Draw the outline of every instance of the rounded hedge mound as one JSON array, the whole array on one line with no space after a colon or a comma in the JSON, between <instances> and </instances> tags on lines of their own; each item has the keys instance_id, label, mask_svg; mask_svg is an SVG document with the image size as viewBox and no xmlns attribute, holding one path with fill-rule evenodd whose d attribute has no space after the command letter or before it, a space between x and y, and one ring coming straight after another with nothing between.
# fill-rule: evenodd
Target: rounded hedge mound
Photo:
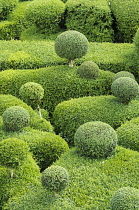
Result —
<instances>
[{"instance_id":1,"label":"rounded hedge mound","mask_svg":"<svg viewBox=\"0 0 139 210\"><path fill-rule=\"evenodd\" d=\"M47 190L52 191L58 192L65 189L68 186L69 182L69 178L68 173L66 169L60 166L51 166L49 167L42 172L42 176L41 178L42 184Z\"/></svg>"},{"instance_id":2,"label":"rounded hedge mound","mask_svg":"<svg viewBox=\"0 0 139 210\"><path fill-rule=\"evenodd\" d=\"M135 79L134 75L130 72L126 71L121 71L117 73L116 73L113 78L113 82L114 81L119 78L122 77L127 77L131 78L135 80Z\"/></svg>"},{"instance_id":3,"label":"rounded hedge mound","mask_svg":"<svg viewBox=\"0 0 139 210\"><path fill-rule=\"evenodd\" d=\"M18 0L1 0L0 3L0 21L3 20L7 19L8 14L13 10L18 3Z\"/></svg>"},{"instance_id":4,"label":"rounded hedge mound","mask_svg":"<svg viewBox=\"0 0 139 210\"><path fill-rule=\"evenodd\" d=\"M34 24L39 28L45 30L53 32L55 32L59 30L59 23L61 20L65 10L65 5L62 1L58 0L40 0L38 1L34 1L30 3L27 7L25 11L25 16L28 21Z\"/></svg>"},{"instance_id":5,"label":"rounded hedge mound","mask_svg":"<svg viewBox=\"0 0 139 210\"><path fill-rule=\"evenodd\" d=\"M20 106L13 106L8 108L4 111L4 112L2 116L5 129L8 131L21 131L23 128L24 127L28 126L30 121L30 116L28 111L22 107Z\"/></svg>"},{"instance_id":6,"label":"rounded hedge mound","mask_svg":"<svg viewBox=\"0 0 139 210\"><path fill-rule=\"evenodd\" d=\"M86 156L88 156L92 158L98 158L105 157L103 158L110 156L116 147L117 141L117 136L115 130L109 125L100 121L95 121L91 122L88 122L80 126L77 130L74 137L74 144L77 148L78 151L82 154Z\"/></svg>"},{"instance_id":7,"label":"rounded hedge mound","mask_svg":"<svg viewBox=\"0 0 139 210\"><path fill-rule=\"evenodd\" d=\"M133 79L128 77L121 77L117 79L112 83L111 89L112 93L115 97L116 97L120 99L120 101L126 104L128 104L131 100L135 99L139 91L139 86L137 82Z\"/></svg>"},{"instance_id":8,"label":"rounded hedge mound","mask_svg":"<svg viewBox=\"0 0 139 210\"><path fill-rule=\"evenodd\" d=\"M92 79L96 79L99 75L99 68L97 64L91 61L85 61L78 67L77 71L77 75L78 73L81 78Z\"/></svg>"},{"instance_id":9,"label":"rounded hedge mound","mask_svg":"<svg viewBox=\"0 0 139 210\"><path fill-rule=\"evenodd\" d=\"M50 122L43 118L38 118L40 119L34 119L30 122L31 126L31 128L36 129L41 131L52 132L53 134L53 127Z\"/></svg>"},{"instance_id":10,"label":"rounded hedge mound","mask_svg":"<svg viewBox=\"0 0 139 210\"><path fill-rule=\"evenodd\" d=\"M88 49L89 43L85 35L77 31L71 30L67 31L66 31L57 36L56 40L55 41L55 51L59 57L66 58L70 61L72 61L77 58L80 58L86 54ZM72 63L69 65L71 66L74 64Z\"/></svg>"},{"instance_id":11,"label":"rounded hedge mound","mask_svg":"<svg viewBox=\"0 0 139 210\"><path fill-rule=\"evenodd\" d=\"M131 187L124 187L119 189L118 189L113 196L110 203L111 207L112 210L131 210L135 209L138 210L139 208L139 190L135 188Z\"/></svg>"}]
</instances>

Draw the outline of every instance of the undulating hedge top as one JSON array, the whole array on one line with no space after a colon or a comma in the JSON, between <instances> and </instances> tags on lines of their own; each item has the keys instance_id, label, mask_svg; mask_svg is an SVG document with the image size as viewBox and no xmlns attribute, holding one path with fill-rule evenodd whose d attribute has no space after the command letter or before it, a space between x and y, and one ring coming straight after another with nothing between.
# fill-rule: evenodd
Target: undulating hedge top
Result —
<instances>
[{"instance_id":1,"label":"undulating hedge top","mask_svg":"<svg viewBox=\"0 0 139 210\"><path fill-rule=\"evenodd\" d=\"M79 67L74 67L71 69L68 65L64 65L62 66L48 67L43 69L33 70L8 70L1 72L0 73L0 79L1 87L0 92L6 94L11 94L16 96L19 97L19 90L22 85L28 82L35 82L41 84L44 89L44 96L42 100L41 99L42 103L40 106L42 108L47 108L50 114L51 113L52 113L56 105L62 101L67 100L70 98L75 98L83 96L94 95L101 95L108 94L110 93L110 89L112 82L113 73L106 71L100 70L99 76L96 80L92 80L82 79L77 76L77 68Z\"/></svg>"},{"instance_id":2,"label":"undulating hedge top","mask_svg":"<svg viewBox=\"0 0 139 210\"><path fill-rule=\"evenodd\" d=\"M20 42L22 41L13 40L11 41L0 41L1 50L0 53L0 64L1 62L0 70L9 69L9 68L18 69L30 69L55 65L67 63L67 59L58 57L54 50L54 41L38 41L40 42L32 41L30 42L26 41ZM127 66L129 61L132 59L130 55L132 55L134 50L134 45L127 43L120 44L108 43L105 42L101 43L89 43L89 48L87 54L83 58L77 59L75 61L77 65L81 64L84 60L88 61L89 60L97 63L100 69L108 70L116 73L117 72L125 70ZM134 65L133 72L137 68L134 61L133 63ZM126 69L130 71L130 68Z\"/></svg>"},{"instance_id":3,"label":"undulating hedge top","mask_svg":"<svg viewBox=\"0 0 139 210\"><path fill-rule=\"evenodd\" d=\"M109 95L110 96L104 96L84 97L76 99L72 99L67 101L62 102L56 106L56 107L53 114L53 121L56 133L60 133L70 144L73 144L73 138L75 133L79 126L87 122L94 121L101 121L106 123L110 125L114 128L118 127L127 120L129 120L134 117L137 117L139 114L139 102L135 100L134 100L130 103L127 105L122 104L124 103L119 102L117 98L113 96Z\"/></svg>"},{"instance_id":4,"label":"undulating hedge top","mask_svg":"<svg viewBox=\"0 0 139 210\"><path fill-rule=\"evenodd\" d=\"M139 27L138 17L139 11L139 1L137 0L132 1L130 0L123 0L125 1L117 0L108 0L108 3L113 14L115 23L115 37L116 41L121 42L133 42L133 38L136 32L136 31Z\"/></svg>"},{"instance_id":5,"label":"undulating hedge top","mask_svg":"<svg viewBox=\"0 0 139 210\"><path fill-rule=\"evenodd\" d=\"M54 199L52 196L45 191L39 189L35 191L33 190L22 197L20 201L16 198L9 204L11 210L15 210L24 209L28 210L33 209L33 210L52 209L57 210L57 206L61 210L65 209L72 210L83 210L94 209L105 210L110 209L110 201L113 195L119 188L128 186L138 188L138 179L139 169L138 165L139 157L139 153L131 150L120 147L117 147L115 154L111 158L96 160L83 157L78 154L75 149L70 150L69 152L61 156L60 159L53 165L62 166L68 171L70 179L70 183L68 187Z\"/></svg>"},{"instance_id":6,"label":"undulating hedge top","mask_svg":"<svg viewBox=\"0 0 139 210\"><path fill-rule=\"evenodd\" d=\"M87 0L86 1L82 0L75 0L77 1L72 0L68 0L66 3L66 13L65 18L66 26L68 30L76 30L84 34L88 39L90 41L95 42L93 41L100 42L110 42L114 39L113 38L112 19L111 14L110 8L109 8L106 0L101 0L97 1Z\"/></svg>"}]
</instances>

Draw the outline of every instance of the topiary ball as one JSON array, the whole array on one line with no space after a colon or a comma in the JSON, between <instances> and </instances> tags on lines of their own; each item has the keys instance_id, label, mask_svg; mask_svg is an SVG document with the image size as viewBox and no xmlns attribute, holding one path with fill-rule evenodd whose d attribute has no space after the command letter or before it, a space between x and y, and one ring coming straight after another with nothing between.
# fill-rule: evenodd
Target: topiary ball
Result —
<instances>
[{"instance_id":1,"label":"topiary ball","mask_svg":"<svg viewBox=\"0 0 139 210\"><path fill-rule=\"evenodd\" d=\"M93 122L88 122L80 126L77 130L74 137L74 143L77 148L77 149L82 155L87 156L93 158L97 158L106 157L110 156L116 147L117 141L117 136L115 130L109 125L103 122L99 121L91 121Z\"/></svg>"},{"instance_id":2,"label":"topiary ball","mask_svg":"<svg viewBox=\"0 0 139 210\"><path fill-rule=\"evenodd\" d=\"M113 81L114 81L119 78L122 77L129 77L135 80L135 78L133 74L127 71L121 71L117 73L114 75Z\"/></svg>"},{"instance_id":3,"label":"topiary ball","mask_svg":"<svg viewBox=\"0 0 139 210\"><path fill-rule=\"evenodd\" d=\"M112 83L111 89L112 93L115 97L116 97L120 99L120 101L126 104L127 104L136 97L139 91L139 87L137 82L133 79L128 77L121 77L117 79Z\"/></svg>"},{"instance_id":4,"label":"topiary ball","mask_svg":"<svg viewBox=\"0 0 139 210\"><path fill-rule=\"evenodd\" d=\"M4 112L2 116L5 129L8 131L21 131L23 128L24 127L28 126L30 121L30 116L27 110L20 106L12 106L8 108L4 111Z\"/></svg>"},{"instance_id":5,"label":"topiary ball","mask_svg":"<svg viewBox=\"0 0 139 210\"><path fill-rule=\"evenodd\" d=\"M86 61L82 63L77 70L77 75L78 73L81 78L92 79L96 79L99 75L99 68L97 64L91 61Z\"/></svg>"},{"instance_id":6,"label":"topiary ball","mask_svg":"<svg viewBox=\"0 0 139 210\"><path fill-rule=\"evenodd\" d=\"M69 178L68 173L66 169L60 166L51 166L49 167L42 172L42 176L41 178L42 184L47 190L51 191L60 192L60 191L65 189L68 186L69 182Z\"/></svg>"},{"instance_id":7,"label":"topiary ball","mask_svg":"<svg viewBox=\"0 0 139 210\"><path fill-rule=\"evenodd\" d=\"M113 210L131 210L135 209L138 210L139 208L139 190L135 188L131 187L124 187L119 189L118 189L113 196L110 202L111 208Z\"/></svg>"},{"instance_id":8,"label":"topiary ball","mask_svg":"<svg viewBox=\"0 0 139 210\"><path fill-rule=\"evenodd\" d=\"M32 100L33 102L35 101L39 102L43 97L44 95L44 91L43 87L40 84L33 82L28 82L24 84L20 87L19 92L19 94L24 102L25 102L29 105L30 105Z\"/></svg>"},{"instance_id":9,"label":"topiary ball","mask_svg":"<svg viewBox=\"0 0 139 210\"><path fill-rule=\"evenodd\" d=\"M55 41L55 51L59 57L66 58L70 61L73 60L77 58L80 58L86 54L88 49L89 43L86 37L81 33L77 31L71 30L67 31L66 31L57 36L56 40Z\"/></svg>"}]
</instances>

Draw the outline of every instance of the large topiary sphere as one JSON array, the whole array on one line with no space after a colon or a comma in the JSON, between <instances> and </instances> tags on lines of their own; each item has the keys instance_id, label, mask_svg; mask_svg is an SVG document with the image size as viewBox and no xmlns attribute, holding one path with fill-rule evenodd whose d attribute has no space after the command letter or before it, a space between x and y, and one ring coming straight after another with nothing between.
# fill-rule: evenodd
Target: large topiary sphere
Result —
<instances>
[{"instance_id":1,"label":"large topiary sphere","mask_svg":"<svg viewBox=\"0 0 139 210\"><path fill-rule=\"evenodd\" d=\"M137 52L139 55L139 29L138 29L135 35L134 40L134 44Z\"/></svg>"},{"instance_id":2,"label":"large topiary sphere","mask_svg":"<svg viewBox=\"0 0 139 210\"><path fill-rule=\"evenodd\" d=\"M84 61L79 67L77 70L77 75L78 73L81 78L92 79L96 79L99 75L99 68L97 64L91 61Z\"/></svg>"},{"instance_id":3,"label":"large topiary sphere","mask_svg":"<svg viewBox=\"0 0 139 210\"><path fill-rule=\"evenodd\" d=\"M112 198L110 203L111 207L112 210L135 210L133 209L139 210L139 190L135 188L131 187L123 187L116 191Z\"/></svg>"},{"instance_id":4,"label":"large topiary sphere","mask_svg":"<svg viewBox=\"0 0 139 210\"><path fill-rule=\"evenodd\" d=\"M41 177L42 184L47 190L52 191L58 192L66 188L69 183L69 178L68 173L66 169L60 166L51 166L49 167L42 172L42 179Z\"/></svg>"},{"instance_id":5,"label":"large topiary sphere","mask_svg":"<svg viewBox=\"0 0 139 210\"><path fill-rule=\"evenodd\" d=\"M18 3L18 0L0 0L0 20L4 20L7 19L8 14L11 12Z\"/></svg>"},{"instance_id":6,"label":"large topiary sphere","mask_svg":"<svg viewBox=\"0 0 139 210\"><path fill-rule=\"evenodd\" d=\"M55 32L58 30L59 22L60 22L65 11L65 4L60 0L37 0L39 1L34 1L30 3L27 7L25 12L25 16L29 22L34 23L37 27L41 29L46 29Z\"/></svg>"},{"instance_id":7,"label":"large topiary sphere","mask_svg":"<svg viewBox=\"0 0 139 210\"><path fill-rule=\"evenodd\" d=\"M111 154L114 150L116 146L117 142L117 136L115 130L109 125L103 122L99 121L91 121L93 122L88 122L80 126L77 130L74 137L74 143L80 153L86 156L88 156L92 158L97 158L110 156Z\"/></svg>"},{"instance_id":8,"label":"large topiary sphere","mask_svg":"<svg viewBox=\"0 0 139 210\"><path fill-rule=\"evenodd\" d=\"M34 82L28 82L24 84L20 87L19 92L19 94L23 100L25 102L30 105L31 103L31 101L37 101L37 102L41 100L42 99L44 95L44 91L43 87L39 84Z\"/></svg>"},{"instance_id":9,"label":"large topiary sphere","mask_svg":"<svg viewBox=\"0 0 139 210\"><path fill-rule=\"evenodd\" d=\"M136 97L139 91L139 87L137 82L133 79L128 77L121 77L117 79L112 83L111 90L113 95L118 98L124 103L127 104Z\"/></svg>"},{"instance_id":10,"label":"large topiary sphere","mask_svg":"<svg viewBox=\"0 0 139 210\"><path fill-rule=\"evenodd\" d=\"M80 58L86 54L88 49L89 44L87 38L81 33L77 31L71 30L63 32L59 35L58 36L55 41L55 50L58 56L62 57L63 58L67 58L70 62L70 67L71 66L73 66L73 62L72 64L71 61L72 61L77 58Z\"/></svg>"},{"instance_id":11,"label":"large topiary sphere","mask_svg":"<svg viewBox=\"0 0 139 210\"><path fill-rule=\"evenodd\" d=\"M19 131L23 129L21 128L28 126L30 121L30 116L27 110L20 106L12 106L8 108L7 108L4 112L2 116L5 129L8 131Z\"/></svg>"},{"instance_id":12,"label":"large topiary sphere","mask_svg":"<svg viewBox=\"0 0 139 210\"><path fill-rule=\"evenodd\" d=\"M127 71L121 71L117 73L116 73L113 78L113 82L114 81L119 78L122 77L129 77L135 80L135 78L133 74Z\"/></svg>"}]
</instances>

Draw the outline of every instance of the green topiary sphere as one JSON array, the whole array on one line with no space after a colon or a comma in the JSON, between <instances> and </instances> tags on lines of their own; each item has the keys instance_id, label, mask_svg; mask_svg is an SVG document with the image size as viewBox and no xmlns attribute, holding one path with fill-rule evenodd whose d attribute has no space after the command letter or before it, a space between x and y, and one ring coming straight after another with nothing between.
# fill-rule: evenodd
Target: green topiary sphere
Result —
<instances>
[{"instance_id":1,"label":"green topiary sphere","mask_svg":"<svg viewBox=\"0 0 139 210\"><path fill-rule=\"evenodd\" d=\"M114 81L119 78L122 77L127 77L131 78L135 80L135 78L133 74L127 71L121 71L117 73L114 75L113 81Z\"/></svg>"},{"instance_id":2,"label":"green topiary sphere","mask_svg":"<svg viewBox=\"0 0 139 210\"><path fill-rule=\"evenodd\" d=\"M128 77L121 77L117 79L112 83L111 90L113 95L118 98L124 103L127 104L136 97L139 91L139 87L137 82L133 79Z\"/></svg>"},{"instance_id":3,"label":"green topiary sphere","mask_svg":"<svg viewBox=\"0 0 139 210\"><path fill-rule=\"evenodd\" d=\"M77 75L78 73L81 78L92 79L96 79L99 75L99 68L97 64L91 61L84 61L79 67L77 70Z\"/></svg>"},{"instance_id":4,"label":"green topiary sphere","mask_svg":"<svg viewBox=\"0 0 139 210\"><path fill-rule=\"evenodd\" d=\"M42 184L47 190L52 191L58 192L65 189L69 183L69 178L68 173L66 169L60 166L51 166L49 167L42 172L42 176L41 178Z\"/></svg>"},{"instance_id":5,"label":"green topiary sphere","mask_svg":"<svg viewBox=\"0 0 139 210\"><path fill-rule=\"evenodd\" d=\"M123 187L116 191L116 192L113 196L110 203L111 207L112 210L132 210L134 209L139 210L139 190L135 188L129 187Z\"/></svg>"},{"instance_id":6,"label":"green topiary sphere","mask_svg":"<svg viewBox=\"0 0 139 210\"><path fill-rule=\"evenodd\" d=\"M38 1L32 1L27 7L25 11L25 16L27 20L31 23L35 24L38 28L45 30L47 29L47 32L57 32L59 29L59 22L60 22L65 11L65 4L60 0L40 0Z\"/></svg>"},{"instance_id":7,"label":"green topiary sphere","mask_svg":"<svg viewBox=\"0 0 139 210\"><path fill-rule=\"evenodd\" d=\"M30 120L30 116L27 110L20 106L12 106L10 107L4 111L3 115L2 115L4 126L7 131L21 131L23 127L25 127L29 125Z\"/></svg>"},{"instance_id":8,"label":"green topiary sphere","mask_svg":"<svg viewBox=\"0 0 139 210\"><path fill-rule=\"evenodd\" d=\"M115 130L109 125L103 122L99 121L91 121L93 122L88 122L80 126L77 130L74 137L74 143L80 153L86 156L88 156L92 158L97 158L110 156L111 154L114 150L116 146L117 142L117 136Z\"/></svg>"},{"instance_id":9,"label":"green topiary sphere","mask_svg":"<svg viewBox=\"0 0 139 210\"><path fill-rule=\"evenodd\" d=\"M70 61L69 66L73 67L73 60L77 58L80 58L86 54L88 49L89 43L86 37L81 33L77 31L71 30L63 32L59 35L58 36L55 41L55 50L58 56L63 57L61 58L66 58Z\"/></svg>"},{"instance_id":10,"label":"green topiary sphere","mask_svg":"<svg viewBox=\"0 0 139 210\"><path fill-rule=\"evenodd\" d=\"M13 10L18 3L18 0L0 0L0 21L3 20L7 19L8 14Z\"/></svg>"}]
</instances>

